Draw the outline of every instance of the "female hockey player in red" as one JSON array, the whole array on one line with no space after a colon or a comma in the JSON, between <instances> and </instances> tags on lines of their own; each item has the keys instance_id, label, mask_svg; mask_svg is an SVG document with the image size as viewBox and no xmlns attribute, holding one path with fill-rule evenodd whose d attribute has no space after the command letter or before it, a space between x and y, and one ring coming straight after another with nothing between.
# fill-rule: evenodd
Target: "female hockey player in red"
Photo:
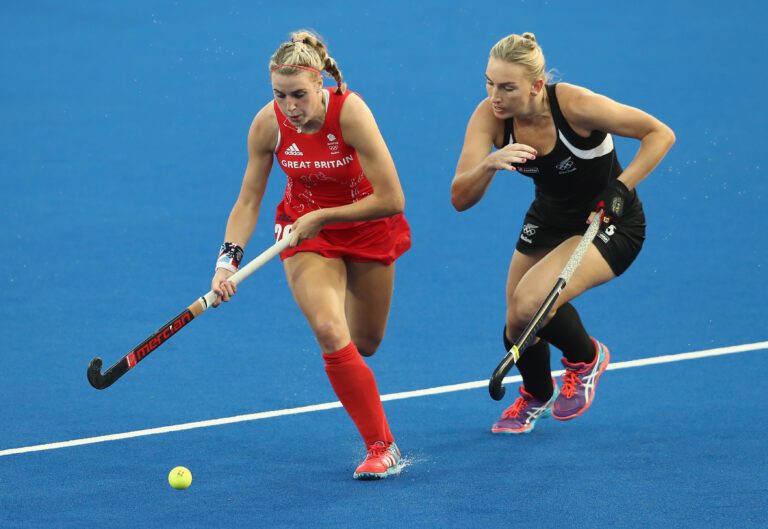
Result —
<instances>
[{"instance_id":1,"label":"female hockey player in red","mask_svg":"<svg viewBox=\"0 0 768 529\"><path fill-rule=\"evenodd\" d=\"M237 289L228 279L236 269L255 226L270 170L275 158L288 177L284 197L277 208L275 226L276 238L291 237L291 246L281 254L290 289L319 342L331 386L361 433L368 455L353 474L356 479L381 479L401 471L401 457L384 412L374 376L362 357L373 355L384 335L394 283L394 261L411 246L410 229L403 215L404 199L395 165L369 108L358 95L345 89L340 70L317 35L301 30L280 46L271 58L270 69L274 100L265 105L254 118L248 136L248 161L240 193L230 214L212 287L222 301L228 301ZM335 89L323 88L322 71L329 73L339 84Z\"/></svg>"}]
</instances>

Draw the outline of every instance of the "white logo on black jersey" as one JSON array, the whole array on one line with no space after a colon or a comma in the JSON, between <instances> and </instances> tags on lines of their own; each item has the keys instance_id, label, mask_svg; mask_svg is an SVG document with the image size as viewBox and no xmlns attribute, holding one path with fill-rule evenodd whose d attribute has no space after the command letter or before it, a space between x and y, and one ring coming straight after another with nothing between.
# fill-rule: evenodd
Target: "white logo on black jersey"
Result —
<instances>
[{"instance_id":1,"label":"white logo on black jersey","mask_svg":"<svg viewBox=\"0 0 768 529\"><path fill-rule=\"evenodd\" d=\"M576 170L575 164L571 156L570 156L556 164L556 168L559 172L559 174L565 174Z\"/></svg>"},{"instance_id":2,"label":"white logo on black jersey","mask_svg":"<svg viewBox=\"0 0 768 529\"><path fill-rule=\"evenodd\" d=\"M297 146L294 142L284 151L286 155L301 156L305 155L304 154Z\"/></svg>"},{"instance_id":3,"label":"white logo on black jersey","mask_svg":"<svg viewBox=\"0 0 768 529\"><path fill-rule=\"evenodd\" d=\"M515 167L517 171L523 174L539 174L539 167L532 166L530 167L524 165L522 166Z\"/></svg>"},{"instance_id":4,"label":"white logo on black jersey","mask_svg":"<svg viewBox=\"0 0 768 529\"><path fill-rule=\"evenodd\" d=\"M522 231L520 238L524 241L530 244L533 244L532 238L536 233L538 226L530 223L528 223L523 226Z\"/></svg>"}]
</instances>

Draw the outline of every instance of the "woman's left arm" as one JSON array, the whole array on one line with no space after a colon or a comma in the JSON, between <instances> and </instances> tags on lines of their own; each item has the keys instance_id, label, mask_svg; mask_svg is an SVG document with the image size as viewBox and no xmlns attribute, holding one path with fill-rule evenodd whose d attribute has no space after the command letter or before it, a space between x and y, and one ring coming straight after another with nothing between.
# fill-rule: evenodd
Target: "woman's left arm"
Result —
<instances>
[{"instance_id":1,"label":"woman's left arm","mask_svg":"<svg viewBox=\"0 0 768 529\"><path fill-rule=\"evenodd\" d=\"M616 135L640 140L640 146L634 159L624 170L619 179L630 190L646 177L660 162L675 142L675 135L669 127L653 116L639 109L619 103L607 97L573 85L565 85L561 95L559 90L558 97L564 117L572 126L589 131L599 130Z\"/></svg>"},{"instance_id":2,"label":"woman's left arm","mask_svg":"<svg viewBox=\"0 0 768 529\"><path fill-rule=\"evenodd\" d=\"M364 173L373 188L372 194L356 202L341 206L316 210L297 219L293 226L294 246L301 240L311 238L317 235L324 225L334 223L371 220L394 215L403 211L405 200L393 159L379 130L372 113L364 101L353 93L345 101L340 117L340 123L344 142L355 149Z\"/></svg>"},{"instance_id":3,"label":"woman's left arm","mask_svg":"<svg viewBox=\"0 0 768 529\"><path fill-rule=\"evenodd\" d=\"M373 194L353 204L332 209L330 222L339 222L359 220L369 220L392 215L402 212L404 208L404 196L394 162L392 158L371 111L362 99L355 94L350 94L341 110L340 121L344 141L355 150L364 173L374 189Z\"/></svg>"}]
</instances>

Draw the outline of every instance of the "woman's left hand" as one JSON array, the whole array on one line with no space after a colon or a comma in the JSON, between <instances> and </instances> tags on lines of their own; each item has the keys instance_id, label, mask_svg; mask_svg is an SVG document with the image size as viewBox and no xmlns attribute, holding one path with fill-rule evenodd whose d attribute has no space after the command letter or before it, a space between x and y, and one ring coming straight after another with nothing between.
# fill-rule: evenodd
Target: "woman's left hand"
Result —
<instances>
[{"instance_id":1,"label":"woman's left hand","mask_svg":"<svg viewBox=\"0 0 768 529\"><path fill-rule=\"evenodd\" d=\"M292 224L291 233L291 239L290 246L295 248L302 240L309 239L316 237L325 225L325 219L323 210L319 209L302 216Z\"/></svg>"},{"instance_id":2,"label":"woman's left hand","mask_svg":"<svg viewBox=\"0 0 768 529\"><path fill-rule=\"evenodd\" d=\"M605 225L611 223L614 219L619 218L623 215L626 203L631 196L631 192L621 180L615 179L610 181L606 187L598 196L594 201L593 212L587 221L589 224L595 212L603 209L603 217L602 221Z\"/></svg>"}]
</instances>

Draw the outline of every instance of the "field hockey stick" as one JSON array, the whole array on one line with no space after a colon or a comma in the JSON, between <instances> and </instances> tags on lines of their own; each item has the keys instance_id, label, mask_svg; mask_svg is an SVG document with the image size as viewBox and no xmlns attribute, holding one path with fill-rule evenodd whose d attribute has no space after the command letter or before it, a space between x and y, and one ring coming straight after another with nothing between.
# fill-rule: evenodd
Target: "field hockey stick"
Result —
<instances>
[{"instance_id":1,"label":"field hockey stick","mask_svg":"<svg viewBox=\"0 0 768 529\"><path fill-rule=\"evenodd\" d=\"M215 302L217 294L212 290L197 299L197 300L142 342L103 373L101 373L102 359L97 357L92 360L87 371L88 380L95 389L104 389L110 386L152 352L178 332L186 325L201 314ZM291 237L284 237L237 271L228 280L237 285L270 260L288 247Z\"/></svg>"},{"instance_id":2,"label":"field hockey stick","mask_svg":"<svg viewBox=\"0 0 768 529\"><path fill-rule=\"evenodd\" d=\"M594 239L599 229L603 216L603 210L599 210L593 217L588 228L563 269L551 291L517 340L494 371L489 382L489 393L494 400L501 400L506 392L503 386L503 379L511 368L519 359L521 354L527 347L538 331L545 316L549 313L568 282L581 262L588 248Z\"/></svg>"}]
</instances>

